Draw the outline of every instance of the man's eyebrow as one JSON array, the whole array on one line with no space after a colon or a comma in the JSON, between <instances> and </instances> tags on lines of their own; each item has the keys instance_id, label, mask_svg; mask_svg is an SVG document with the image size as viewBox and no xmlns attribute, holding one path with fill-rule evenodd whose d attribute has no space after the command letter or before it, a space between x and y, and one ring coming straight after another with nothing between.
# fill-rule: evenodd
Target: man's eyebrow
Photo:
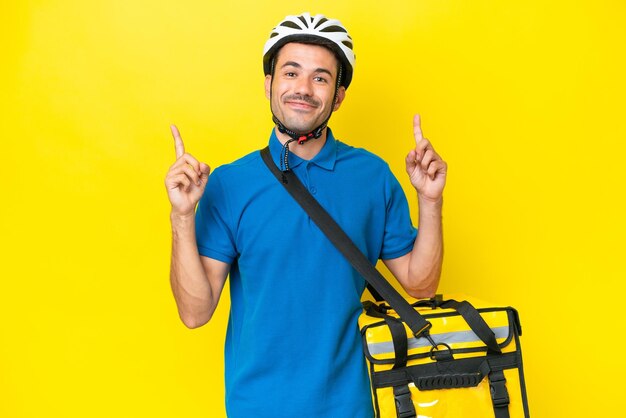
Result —
<instances>
[{"instance_id":1,"label":"man's eyebrow","mask_svg":"<svg viewBox=\"0 0 626 418\"><path fill-rule=\"evenodd\" d=\"M280 67L283 68L289 66L295 67L298 68L302 68L302 67L299 63L292 61L287 61Z\"/></svg>"},{"instance_id":2,"label":"man's eyebrow","mask_svg":"<svg viewBox=\"0 0 626 418\"><path fill-rule=\"evenodd\" d=\"M302 67L299 63L292 61L286 61L281 67L281 69L285 67L289 66L301 69ZM316 73L325 73L332 77L332 73L327 69L323 68L320 67L315 70Z\"/></svg>"},{"instance_id":3,"label":"man's eyebrow","mask_svg":"<svg viewBox=\"0 0 626 418\"><path fill-rule=\"evenodd\" d=\"M324 68L317 68L315 72L318 73L325 73L332 77L332 73L328 70Z\"/></svg>"}]
</instances>

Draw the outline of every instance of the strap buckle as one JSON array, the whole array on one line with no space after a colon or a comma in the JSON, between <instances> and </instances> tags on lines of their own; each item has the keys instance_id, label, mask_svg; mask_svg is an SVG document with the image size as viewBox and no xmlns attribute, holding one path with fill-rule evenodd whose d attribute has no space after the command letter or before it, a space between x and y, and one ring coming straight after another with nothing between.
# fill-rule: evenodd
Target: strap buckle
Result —
<instances>
[{"instance_id":1,"label":"strap buckle","mask_svg":"<svg viewBox=\"0 0 626 418\"><path fill-rule=\"evenodd\" d=\"M506 379L502 370L498 371L493 371L489 374L490 390L493 403L494 407L506 407L510 402L508 391L506 387Z\"/></svg>"},{"instance_id":2,"label":"strap buckle","mask_svg":"<svg viewBox=\"0 0 626 418\"><path fill-rule=\"evenodd\" d=\"M397 416L399 418L416 418L416 412L413 403L411 399L411 395L410 390L408 384L404 384L406 385L394 386L393 389L395 402L396 406Z\"/></svg>"}]
</instances>

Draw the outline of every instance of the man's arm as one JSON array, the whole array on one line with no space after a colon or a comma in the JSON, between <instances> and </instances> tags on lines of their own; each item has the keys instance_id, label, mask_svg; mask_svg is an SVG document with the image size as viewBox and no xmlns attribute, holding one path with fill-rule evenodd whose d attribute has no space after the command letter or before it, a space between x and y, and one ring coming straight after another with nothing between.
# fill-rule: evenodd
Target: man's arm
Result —
<instances>
[{"instance_id":1,"label":"man's arm","mask_svg":"<svg viewBox=\"0 0 626 418\"><path fill-rule=\"evenodd\" d=\"M395 259L382 260L408 294L416 298L434 297L439 281L443 257L443 244L441 215L442 201L438 202L419 202L419 227L418 234L411 252Z\"/></svg>"},{"instance_id":2,"label":"man's arm","mask_svg":"<svg viewBox=\"0 0 626 418\"><path fill-rule=\"evenodd\" d=\"M183 141L176 127L172 125L172 133L174 137L177 159L168 172L165 181L168 197L172 206L170 218L172 227L172 253L170 275L171 286L177 305L180 318L187 327L194 328L201 326L209 321L218 303L230 267L227 263L200 256L198 252L195 233L195 208L205 189L210 171L209 166L199 162L189 154L185 153Z\"/></svg>"},{"instance_id":3,"label":"man's arm","mask_svg":"<svg viewBox=\"0 0 626 418\"><path fill-rule=\"evenodd\" d=\"M206 324L211 318L217 306L230 266L226 263L199 255L195 235L195 228L194 215L182 216L172 213L171 217L172 229L172 252L170 272L170 280L172 289L177 305L180 318L187 327L196 328Z\"/></svg>"},{"instance_id":4,"label":"man's arm","mask_svg":"<svg viewBox=\"0 0 626 418\"><path fill-rule=\"evenodd\" d=\"M406 168L412 184L418 193L419 215L418 235L411 252L401 257L383 261L408 294L416 298L434 297L439 282L443 257L442 208L443 200L442 195L445 184L447 169L447 165L435 151L429 141L423 138L419 115L414 117L414 132L416 147L406 156Z\"/></svg>"}]
</instances>

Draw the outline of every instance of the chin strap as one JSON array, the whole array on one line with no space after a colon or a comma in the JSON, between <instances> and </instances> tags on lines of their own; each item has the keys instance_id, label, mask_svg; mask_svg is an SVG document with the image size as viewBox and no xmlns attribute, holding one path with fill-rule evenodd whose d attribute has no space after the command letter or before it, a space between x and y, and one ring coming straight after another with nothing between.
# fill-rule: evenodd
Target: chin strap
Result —
<instances>
[{"instance_id":1,"label":"chin strap","mask_svg":"<svg viewBox=\"0 0 626 418\"><path fill-rule=\"evenodd\" d=\"M291 138L283 146L281 152L280 167L282 171L290 171L289 162L289 143L296 141L301 145L310 140L319 138L322 134L327 125L330 115L325 122L313 131L306 134L299 134L286 128L277 117L273 115L273 120L280 132L289 135Z\"/></svg>"},{"instance_id":2,"label":"chin strap","mask_svg":"<svg viewBox=\"0 0 626 418\"><path fill-rule=\"evenodd\" d=\"M274 115L273 115L272 119L281 133L286 134L296 141L301 145L310 140L313 139L319 138L322 134L327 125L330 115L329 116L324 123L312 131L308 133L304 134L300 134L289 129Z\"/></svg>"},{"instance_id":3,"label":"chin strap","mask_svg":"<svg viewBox=\"0 0 626 418\"><path fill-rule=\"evenodd\" d=\"M285 172L290 171L289 162L288 163L289 151L289 144L292 142L296 141L296 139L292 138L287 141L286 141L281 150L280 167L281 171Z\"/></svg>"}]
</instances>

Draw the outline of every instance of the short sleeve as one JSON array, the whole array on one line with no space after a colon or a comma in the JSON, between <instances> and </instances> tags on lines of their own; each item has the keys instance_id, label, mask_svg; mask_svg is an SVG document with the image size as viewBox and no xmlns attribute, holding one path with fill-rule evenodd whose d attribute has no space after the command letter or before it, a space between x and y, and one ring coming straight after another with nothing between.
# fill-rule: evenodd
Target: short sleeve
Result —
<instances>
[{"instance_id":1,"label":"short sleeve","mask_svg":"<svg viewBox=\"0 0 626 418\"><path fill-rule=\"evenodd\" d=\"M398 258L408 253L412 250L417 234L417 229L413 226L410 215L408 203L404 192L395 176L388 169L388 173L385 183L386 207L386 218L383 243L380 258L384 260Z\"/></svg>"},{"instance_id":2,"label":"short sleeve","mask_svg":"<svg viewBox=\"0 0 626 418\"><path fill-rule=\"evenodd\" d=\"M231 264L235 259L237 254L233 231L231 212L229 206L228 197L225 192L219 177L219 172L217 169L210 177L203 195L197 207L195 220L197 245L200 255Z\"/></svg>"}]
</instances>

